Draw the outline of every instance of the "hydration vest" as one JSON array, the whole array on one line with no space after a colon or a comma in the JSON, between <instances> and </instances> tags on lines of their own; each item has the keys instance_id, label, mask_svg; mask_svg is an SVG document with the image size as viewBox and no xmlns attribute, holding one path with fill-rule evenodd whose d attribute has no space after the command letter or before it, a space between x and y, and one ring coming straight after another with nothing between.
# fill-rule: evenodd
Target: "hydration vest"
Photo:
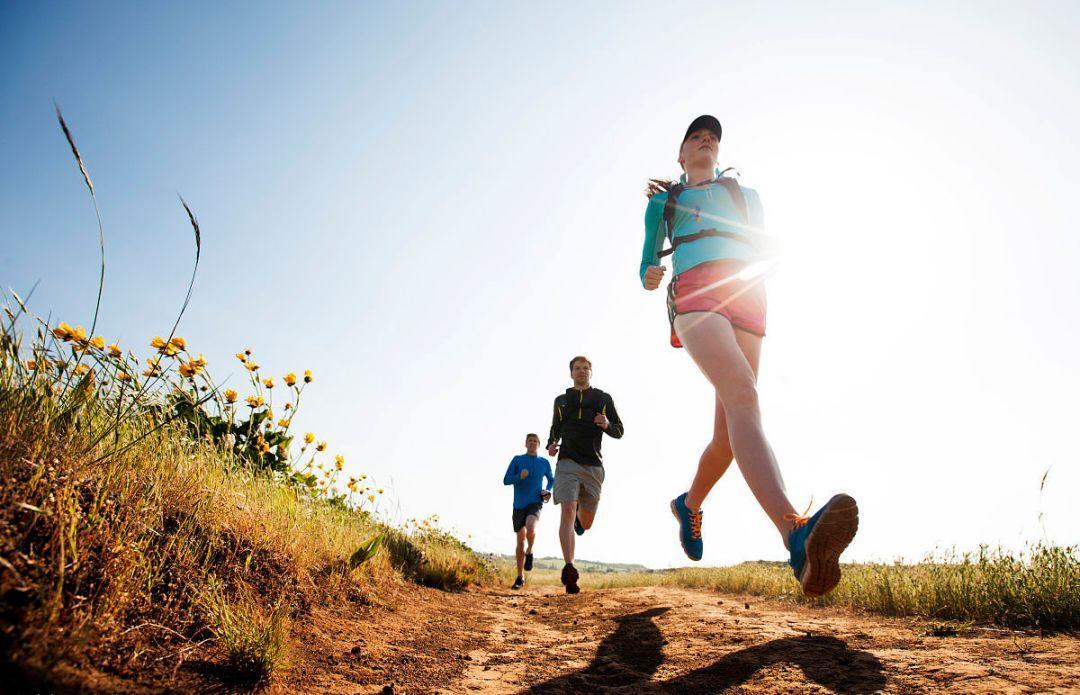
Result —
<instances>
[{"instance_id":1,"label":"hydration vest","mask_svg":"<svg viewBox=\"0 0 1080 695\"><path fill-rule=\"evenodd\" d=\"M744 242L754 246L754 241L747 235L731 231L712 229L705 229L695 233L675 238L673 228L678 196L687 186L681 182L673 185L669 190L662 217L666 227L666 236L671 246L667 249L661 250L657 255L661 259L668 255L672 254L679 245L707 237L724 237ZM739 184L734 178L725 176L722 173L707 184L719 183L726 188L747 225L750 225L748 209L745 197Z\"/></svg>"}]
</instances>

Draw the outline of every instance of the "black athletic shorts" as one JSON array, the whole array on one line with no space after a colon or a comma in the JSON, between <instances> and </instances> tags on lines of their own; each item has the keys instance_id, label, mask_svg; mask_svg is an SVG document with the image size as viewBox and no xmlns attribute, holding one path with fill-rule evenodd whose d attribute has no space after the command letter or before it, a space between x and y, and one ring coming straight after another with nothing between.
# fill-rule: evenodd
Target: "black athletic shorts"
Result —
<instances>
[{"instance_id":1,"label":"black athletic shorts","mask_svg":"<svg viewBox=\"0 0 1080 695\"><path fill-rule=\"evenodd\" d=\"M539 517L542 506L542 502L537 502L520 509L513 509L513 528L515 533L525 526L526 518L531 515Z\"/></svg>"}]
</instances>

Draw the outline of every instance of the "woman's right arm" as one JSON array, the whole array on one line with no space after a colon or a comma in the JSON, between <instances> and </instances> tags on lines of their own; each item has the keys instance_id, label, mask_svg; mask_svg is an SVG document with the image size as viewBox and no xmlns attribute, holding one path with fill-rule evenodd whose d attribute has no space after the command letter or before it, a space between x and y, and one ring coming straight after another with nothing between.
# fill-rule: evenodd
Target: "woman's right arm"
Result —
<instances>
[{"instance_id":1,"label":"woman's right arm","mask_svg":"<svg viewBox=\"0 0 1080 695\"><path fill-rule=\"evenodd\" d=\"M658 254L662 247L665 236L663 232L663 214L667 193L660 193L649 198L645 216L645 235L639 272L639 277L645 289L652 290L658 287L666 268L660 266Z\"/></svg>"}]
</instances>

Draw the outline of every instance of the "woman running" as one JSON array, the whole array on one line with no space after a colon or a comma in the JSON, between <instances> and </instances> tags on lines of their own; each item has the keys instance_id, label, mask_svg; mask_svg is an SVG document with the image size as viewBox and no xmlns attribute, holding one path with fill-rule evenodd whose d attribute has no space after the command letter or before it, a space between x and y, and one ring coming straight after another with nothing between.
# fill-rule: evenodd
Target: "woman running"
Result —
<instances>
[{"instance_id":1,"label":"woman running","mask_svg":"<svg viewBox=\"0 0 1080 695\"><path fill-rule=\"evenodd\" d=\"M713 437L702 454L690 488L670 503L679 524L679 541L690 560L702 559L702 503L734 458L755 497L779 532L790 554L790 563L805 595L820 596L832 590L840 579L839 556L855 536L859 516L854 498L839 493L812 516L797 515L785 491L779 467L762 429L756 383L762 340L765 334L766 304L762 269L767 238L762 234L763 212L758 193L725 176L717 167L722 128L716 117L705 115L692 121L680 146L678 161L684 172L678 183L651 179L645 221L645 238L639 275L645 290L656 290L667 269L659 263L664 256L673 254L673 277L667 288L672 347L684 347L715 390L716 404ZM662 250L664 238L671 239L672 249Z\"/></svg>"}]
</instances>

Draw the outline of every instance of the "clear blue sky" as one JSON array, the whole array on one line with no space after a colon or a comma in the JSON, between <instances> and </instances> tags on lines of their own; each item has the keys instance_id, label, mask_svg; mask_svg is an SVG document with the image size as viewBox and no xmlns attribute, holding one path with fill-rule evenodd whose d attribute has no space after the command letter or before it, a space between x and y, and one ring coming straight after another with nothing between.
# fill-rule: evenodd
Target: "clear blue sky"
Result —
<instances>
[{"instance_id":1,"label":"clear blue sky","mask_svg":"<svg viewBox=\"0 0 1080 695\"><path fill-rule=\"evenodd\" d=\"M766 427L796 504L846 489L860 500L864 524L849 554L855 559L916 558L936 547L1080 541L1076 432L1080 342L1080 241L1073 207L1079 182L1080 18L1073 3L876 3L874 7L828 2L751 4L592 3L541 9L527 3L247 5L3 3L0 15L0 284L23 292L40 279L33 306L62 320L89 325L97 281L97 236L89 200L51 111L54 98L65 111L97 187L105 221L108 271L99 333L132 348L169 329L186 287L194 244L175 193L183 193L202 222L204 250L192 304L179 331L219 376L243 381L232 353L249 345L270 373L313 369L317 379L297 421L347 456L349 472L366 472L391 490L390 519L436 513L483 549L511 551L510 494L500 477L528 431L547 431L551 399L569 384L566 361L579 352L594 359L594 383L615 395L628 436L605 444L607 482L596 527L580 543L578 556L664 566L684 564L666 501L685 489L711 422L711 393L685 354L668 348L662 292L643 292L637 280L646 177L677 175L675 147L691 117L714 112L726 126L720 156L763 196L768 230L784 242L785 259L769 286L770 315L760 383ZM706 564L784 556L777 538L733 467L705 506ZM558 555L553 509L542 518L538 553ZM1042 498L1038 480L1052 466Z\"/></svg>"}]
</instances>

